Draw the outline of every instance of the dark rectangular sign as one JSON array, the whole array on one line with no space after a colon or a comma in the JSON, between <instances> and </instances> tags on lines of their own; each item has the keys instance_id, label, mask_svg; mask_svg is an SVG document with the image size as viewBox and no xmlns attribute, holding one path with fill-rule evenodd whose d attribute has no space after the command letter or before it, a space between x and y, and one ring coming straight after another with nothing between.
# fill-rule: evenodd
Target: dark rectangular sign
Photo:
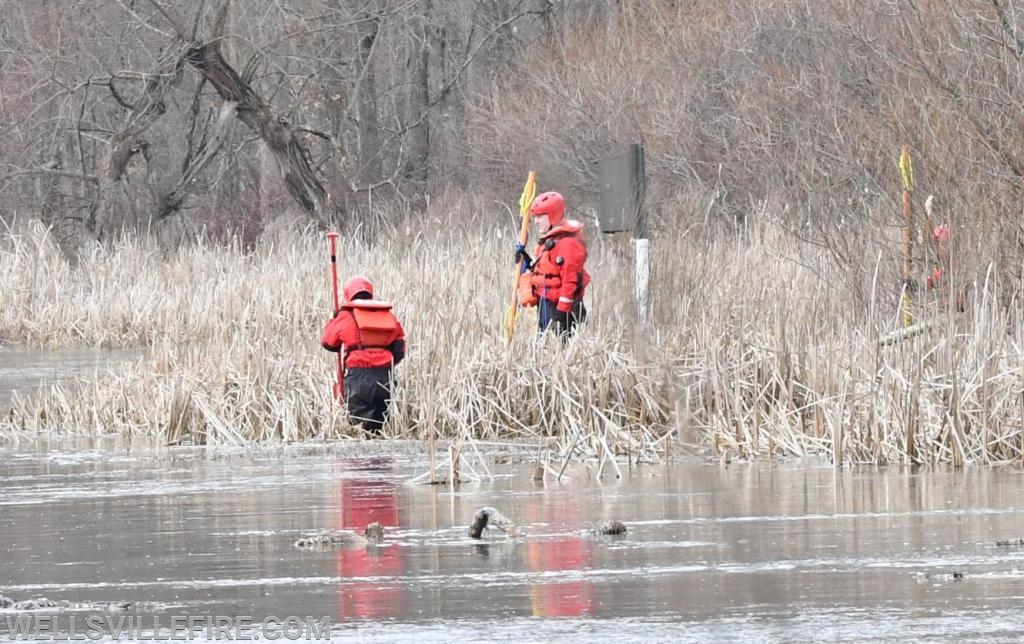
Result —
<instances>
[{"instance_id":1,"label":"dark rectangular sign","mask_svg":"<svg viewBox=\"0 0 1024 644\"><path fill-rule=\"evenodd\" d=\"M601 231L607 233L635 231L638 227L638 217L641 213L643 194L643 151L640 144L632 144L624 153L599 161L600 194L599 219Z\"/></svg>"}]
</instances>

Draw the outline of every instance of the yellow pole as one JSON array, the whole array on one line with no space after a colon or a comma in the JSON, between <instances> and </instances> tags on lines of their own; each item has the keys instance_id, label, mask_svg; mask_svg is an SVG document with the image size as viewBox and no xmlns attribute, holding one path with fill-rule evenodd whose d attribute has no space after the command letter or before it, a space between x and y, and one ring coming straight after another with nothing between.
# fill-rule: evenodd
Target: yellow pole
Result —
<instances>
[{"instance_id":1,"label":"yellow pole","mask_svg":"<svg viewBox=\"0 0 1024 644\"><path fill-rule=\"evenodd\" d=\"M521 220L521 224L518 241L520 245L525 246L528 240L529 232L529 211L536 192L536 171L529 171L527 180L519 201ZM517 294L519 277L524 271L524 265L517 263L513 280L510 304L506 312L505 323L507 339L510 343L514 333L518 306L518 298Z\"/></svg>"}]
</instances>

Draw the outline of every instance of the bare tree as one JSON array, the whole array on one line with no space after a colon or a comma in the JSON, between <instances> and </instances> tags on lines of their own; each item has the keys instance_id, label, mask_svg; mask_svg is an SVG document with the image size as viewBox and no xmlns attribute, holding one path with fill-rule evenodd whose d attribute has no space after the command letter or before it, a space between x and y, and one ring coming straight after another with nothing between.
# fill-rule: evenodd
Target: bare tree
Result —
<instances>
[{"instance_id":1,"label":"bare tree","mask_svg":"<svg viewBox=\"0 0 1024 644\"><path fill-rule=\"evenodd\" d=\"M377 49L381 18L369 10L369 6L365 5L359 9L358 36L358 54L359 72L353 84L353 93L357 108L359 175L362 184L375 184L383 179L381 129L378 111L377 87L374 54Z\"/></svg>"}]
</instances>

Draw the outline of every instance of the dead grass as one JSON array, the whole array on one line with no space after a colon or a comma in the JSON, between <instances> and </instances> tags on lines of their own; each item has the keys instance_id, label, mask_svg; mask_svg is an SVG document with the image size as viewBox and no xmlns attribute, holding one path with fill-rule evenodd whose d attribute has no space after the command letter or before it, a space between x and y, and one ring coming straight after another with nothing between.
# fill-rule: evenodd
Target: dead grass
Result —
<instances>
[{"instance_id":1,"label":"dead grass","mask_svg":"<svg viewBox=\"0 0 1024 644\"><path fill-rule=\"evenodd\" d=\"M499 326L505 302L510 240L495 233L392 231L371 248L351 239L341 241L341 273L365 272L394 303L411 339L408 360L400 366L393 415L386 431L391 437L490 440L546 439L552 463L567 455L591 454L616 469L608 455L628 453L637 460L656 460L674 451L707 448L723 459L827 454L843 462L917 462L988 463L1024 460L1021 320L999 307L999 284L978 284L968 312L956 315L933 304L918 311L935 321L927 332L890 347L879 347L878 338L897 326L896 296L887 285L869 284L870 300L863 306L830 285L830 264L766 222L747 241L656 241L652 324L637 330L633 320L630 254L624 240L591 238L593 288L587 299L593 315L584 332L566 346L534 333L528 311L512 346L507 348ZM251 254L199 244L165 255L145 241L131 240L85 255L75 268L68 265L44 230L0 239L0 340L49 348L68 346L145 346L147 357L116 375L70 387L55 386L18 401L0 420L6 432L118 432L161 436L167 442L234 444L341 437L354 434L330 396L333 358L317 345L329 300L326 242L311 231L264 240Z\"/></svg>"}]
</instances>

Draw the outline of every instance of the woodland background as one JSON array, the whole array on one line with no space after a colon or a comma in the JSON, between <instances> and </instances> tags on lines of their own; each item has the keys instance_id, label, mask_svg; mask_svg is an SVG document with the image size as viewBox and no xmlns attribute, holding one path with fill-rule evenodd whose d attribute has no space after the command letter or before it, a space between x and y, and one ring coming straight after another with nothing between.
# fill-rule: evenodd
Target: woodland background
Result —
<instances>
[{"instance_id":1,"label":"woodland background","mask_svg":"<svg viewBox=\"0 0 1024 644\"><path fill-rule=\"evenodd\" d=\"M655 238L692 232L692 243L723 234L750 235L752 222L771 223L803 242L797 246L840 267L853 309L861 306L877 269L899 280L899 145L909 143L915 161L918 213L925 193L936 193L941 218L955 224L963 275L984 275L992 261L1002 276L1018 282L1021 264L1022 115L1022 19L1015 0L693 0L637 2L586 0L10 0L0 4L0 213L5 223L36 218L53 228L68 251L129 232L153 234L173 245L201 235L253 243L270 228L300 224L368 230L418 219L429 204L472 202L470 211L442 223L505 227L527 169L539 171L541 188L564 191L573 216L589 220L597 207L597 161L638 140L647 148L648 207Z\"/></svg>"},{"instance_id":2,"label":"woodland background","mask_svg":"<svg viewBox=\"0 0 1024 644\"><path fill-rule=\"evenodd\" d=\"M826 452L839 462L1024 462L1024 309L1019 306L1024 249L1021 212L1024 25L1017 0L713 0L621 2L594 0L6 0L0 8L0 343L55 349L67 346L138 347L144 354L130 370L39 390L0 414L0 439L41 430L147 433L176 445L358 435L330 396L334 365L316 341L331 308L324 231L340 230L339 272L368 274L400 313L411 343L398 375L388 436L457 439L558 438L557 455L627 453L662 459L672 444L753 458ZM589 322L567 345L533 332L530 310L509 342L501 323L509 294L517 199L528 170L538 171L540 189L564 192L571 216L588 222ZM639 140L645 144L652 271L648 321L637 325L629 235L597 233L598 161ZM929 231L940 221L953 225L952 254L941 289L914 293L914 335L887 342L900 329L904 222L898 155L905 144L914 159L912 279L927 272L936 256Z\"/></svg>"}]
</instances>

